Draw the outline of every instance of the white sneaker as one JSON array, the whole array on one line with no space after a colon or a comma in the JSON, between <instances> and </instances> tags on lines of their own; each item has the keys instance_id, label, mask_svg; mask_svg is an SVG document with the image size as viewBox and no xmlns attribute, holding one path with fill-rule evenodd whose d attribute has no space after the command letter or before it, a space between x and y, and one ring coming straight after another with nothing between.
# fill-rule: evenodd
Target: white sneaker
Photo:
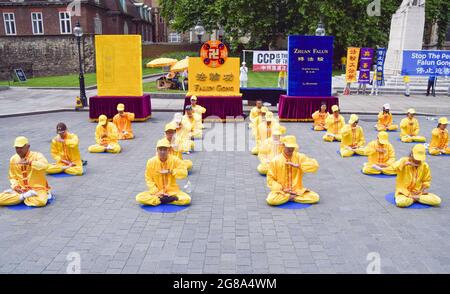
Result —
<instances>
[{"instance_id":1,"label":"white sneaker","mask_svg":"<svg viewBox=\"0 0 450 294\"><path fill-rule=\"evenodd\" d=\"M4 190L3 193L13 193L13 190L11 189L6 189L8 190Z\"/></svg>"},{"instance_id":2,"label":"white sneaker","mask_svg":"<svg viewBox=\"0 0 450 294\"><path fill-rule=\"evenodd\" d=\"M37 196L38 194L33 190L28 190L30 191L26 192L23 194L24 198L28 198L33 196Z\"/></svg>"},{"instance_id":3,"label":"white sneaker","mask_svg":"<svg viewBox=\"0 0 450 294\"><path fill-rule=\"evenodd\" d=\"M48 195L48 199L47 200L49 201L54 199L54 198L51 192L49 190Z\"/></svg>"}]
</instances>

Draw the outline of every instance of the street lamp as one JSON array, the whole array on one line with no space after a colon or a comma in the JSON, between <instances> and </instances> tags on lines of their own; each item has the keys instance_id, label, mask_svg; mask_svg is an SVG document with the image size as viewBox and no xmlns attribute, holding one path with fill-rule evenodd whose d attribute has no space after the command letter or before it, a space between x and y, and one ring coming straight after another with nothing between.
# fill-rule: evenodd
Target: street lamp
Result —
<instances>
[{"instance_id":1,"label":"street lamp","mask_svg":"<svg viewBox=\"0 0 450 294\"><path fill-rule=\"evenodd\" d=\"M201 25L197 25L194 27L194 31L197 36L199 44L201 44L202 38L202 37L205 33L205 30L203 26Z\"/></svg>"},{"instance_id":2,"label":"street lamp","mask_svg":"<svg viewBox=\"0 0 450 294\"><path fill-rule=\"evenodd\" d=\"M316 36L325 36L325 27L322 21L322 20L321 18L319 22L316 30L315 33Z\"/></svg>"},{"instance_id":3,"label":"street lamp","mask_svg":"<svg viewBox=\"0 0 450 294\"><path fill-rule=\"evenodd\" d=\"M83 35L83 31L81 27L79 22L78 21L73 31L74 36L76 37L78 49L79 59L79 77L80 93L80 97L82 104L83 108L88 106L88 104L85 87L85 82L84 78L82 62L81 49L81 39Z\"/></svg>"}]
</instances>

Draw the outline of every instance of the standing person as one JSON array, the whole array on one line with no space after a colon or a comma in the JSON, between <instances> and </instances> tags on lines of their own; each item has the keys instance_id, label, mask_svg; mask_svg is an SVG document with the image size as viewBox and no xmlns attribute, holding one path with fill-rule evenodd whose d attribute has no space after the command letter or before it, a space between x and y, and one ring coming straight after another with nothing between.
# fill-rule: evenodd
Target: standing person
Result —
<instances>
[{"instance_id":1,"label":"standing person","mask_svg":"<svg viewBox=\"0 0 450 294\"><path fill-rule=\"evenodd\" d=\"M410 77L407 75L406 74L403 78L403 79L405 86L405 94L403 94L407 97L411 96L410 95Z\"/></svg>"},{"instance_id":2,"label":"standing person","mask_svg":"<svg viewBox=\"0 0 450 294\"><path fill-rule=\"evenodd\" d=\"M342 56L341 59L341 67L342 71L345 71L346 69L347 58L346 56Z\"/></svg>"},{"instance_id":3,"label":"standing person","mask_svg":"<svg viewBox=\"0 0 450 294\"><path fill-rule=\"evenodd\" d=\"M377 71L377 67L378 66L374 65L374 72L373 77L371 82L372 88L371 86L371 91L370 95L373 96L375 94L377 96L378 96L378 92L379 88L377 81L378 81Z\"/></svg>"},{"instance_id":4,"label":"standing person","mask_svg":"<svg viewBox=\"0 0 450 294\"><path fill-rule=\"evenodd\" d=\"M284 89L286 88L286 80L287 72L285 71L280 71L278 77L278 87Z\"/></svg>"},{"instance_id":5,"label":"standing person","mask_svg":"<svg viewBox=\"0 0 450 294\"><path fill-rule=\"evenodd\" d=\"M434 75L430 75L428 81L427 92L426 96L429 96L430 94L430 89L432 94L434 98L435 96L435 91L436 81L437 79L435 75L433 74Z\"/></svg>"},{"instance_id":6,"label":"standing person","mask_svg":"<svg viewBox=\"0 0 450 294\"><path fill-rule=\"evenodd\" d=\"M357 91L357 95L359 95L360 91L362 91L362 95L366 95L367 91L367 84L365 83L359 83L359 86Z\"/></svg>"},{"instance_id":7,"label":"standing person","mask_svg":"<svg viewBox=\"0 0 450 294\"><path fill-rule=\"evenodd\" d=\"M246 66L246 61L242 62L242 66L240 68L240 87L242 88L246 88L248 83L248 68Z\"/></svg>"}]
</instances>

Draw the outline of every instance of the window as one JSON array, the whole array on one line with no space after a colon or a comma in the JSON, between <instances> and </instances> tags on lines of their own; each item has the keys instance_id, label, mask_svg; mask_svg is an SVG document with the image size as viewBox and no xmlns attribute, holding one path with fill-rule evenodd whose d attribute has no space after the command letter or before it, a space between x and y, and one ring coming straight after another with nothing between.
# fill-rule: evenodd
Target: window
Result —
<instances>
[{"instance_id":1,"label":"window","mask_svg":"<svg viewBox=\"0 0 450 294\"><path fill-rule=\"evenodd\" d=\"M4 23L6 35L16 35L16 31L15 18L14 13L3 13Z\"/></svg>"},{"instance_id":2,"label":"window","mask_svg":"<svg viewBox=\"0 0 450 294\"><path fill-rule=\"evenodd\" d=\"M181 41L181 34L177 33L170 33L168 37L168 42L173 43L180 43Z\"/></svg>"},{"instance_id":3,"label":"window","mask_svg":"<svg viewBox=\"0 0 450 294\"><path fill-rule=\"evenodd\" d=\"M39 35L44 34L43 21L42 13L40 12L35 12L31 13L32 26L32 30L34 35Z\"/></svg>"},{"instance_id":4,"label":"window","mask_svg":"<svg viewBox=\"0 0 450 294\"><path fill-rule=\"evenodd\" d=\"M72 30L71 17L69 12L64 11L59 13L60 23L60 30L61 34L71 34L72 32Z\"/></svg>"},{"instance_id":5,"label":"window","mask_svg":"<svg viewBox=\"0 0 450 294\"><path fill-rule=\"evenodd\" d=\"M97 12L95 19L94 17L94 22L95 34L102 34L102 22L100 17L98 13Z\"/></svg>"}]
</instances>

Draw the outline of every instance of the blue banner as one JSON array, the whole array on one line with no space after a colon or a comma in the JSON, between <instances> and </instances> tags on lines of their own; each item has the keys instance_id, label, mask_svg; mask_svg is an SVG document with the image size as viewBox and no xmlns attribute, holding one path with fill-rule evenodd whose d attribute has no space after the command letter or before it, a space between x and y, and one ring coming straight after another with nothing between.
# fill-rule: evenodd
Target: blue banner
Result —
<instances>
[{"instance_id":1,"label":"blue banner","mask_svg":"<svg viewBox=\"0 0 450 294\"><path fill-rule=\"evenodd\" d=\"M377 51L377 65L376 63L377 68L376 77L376 81L378 86L384 86L384 65L386 57L386 48L378 48Z\"/></svg>"},{"instance_id":2,"label":"blue banner","mask_svg":"<svg viewBox=\"0 0 450 294\"><path fill-rule=\"evenodd\" d=\"M333 45L334 37L330 36L302 36L297 35L288 37L288 83L287 96L327 97L331 96L332 88L332 74L333 52Z\"/></svg>"},{"instance_id":3,"label":"blue banner","mask_svg":"<svg viewBox=\"0 0 450 294\"><path fill-rule=\"evenodd\" d=\"M410 50L404 50L403 54L402 75L417 76L450 76L450 51L430 50L418 50L414 51Z\"/></svg>"}]
</instances>

